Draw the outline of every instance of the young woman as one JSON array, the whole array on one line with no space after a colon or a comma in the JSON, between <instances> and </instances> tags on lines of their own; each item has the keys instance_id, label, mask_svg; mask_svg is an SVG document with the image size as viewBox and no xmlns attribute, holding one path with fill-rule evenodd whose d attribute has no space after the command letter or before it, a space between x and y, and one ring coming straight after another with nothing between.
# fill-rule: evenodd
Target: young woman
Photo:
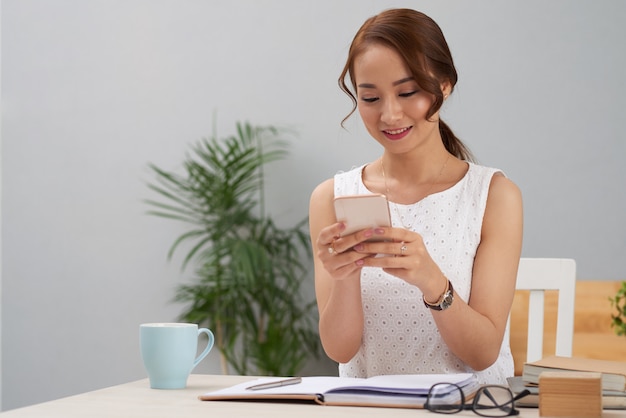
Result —
<instances>
[{"instance_id":1,"label":"young woman","mask_svg":"<svg viewBox=\"0 0 626 418\"><path fill-rule=\"evenodd\" d=\"M505 378L513 375L513 362L508 343L507 320L512 302L522 239L522 201L519 189L501 171L472 163L470 152L439 117L439 110L456 86L457 75L447 43L438 25L427 16L414 10L392 9L368 19L355 35L339 83L353 101L369 133L384 148L380 158L324 181L313 191L310 202L310 230L314 245L316 294L320 317L319 328L322 344L328 356L339 363L340 375L362 377L384 374L447 373L475 372L482 383L506 383ZM382 193L388 197L393 227L365 229L352 234L342 234L347 225L337 221L333 207L334 198L341 195ZM385 240L375 242L367 241L374 236Z\"/></svg>"}]
</instances>

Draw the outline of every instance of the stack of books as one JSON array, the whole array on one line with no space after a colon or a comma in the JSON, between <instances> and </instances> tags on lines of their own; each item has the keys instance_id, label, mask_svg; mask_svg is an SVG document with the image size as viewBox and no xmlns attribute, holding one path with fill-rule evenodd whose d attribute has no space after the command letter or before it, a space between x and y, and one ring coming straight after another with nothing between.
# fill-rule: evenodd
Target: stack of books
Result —
<instances>
[{"instance_id":1,"label":"stack of books","mask_svg":"<svg viewBox=\"0 0 626 418\"><path fill-rule=\"evenodd\" d=\"M549 356L537 361L524 364L522 376L508 378L510 388L514 393L518 393L525 389L529 390L532 394L519 400L517 406L532 406L537 407L539 403L539 379L542 372L586 372L601 373L602 393L602 406L606 409L626 409L626 362L572 357Z\"/></svg>"}]
</instances>

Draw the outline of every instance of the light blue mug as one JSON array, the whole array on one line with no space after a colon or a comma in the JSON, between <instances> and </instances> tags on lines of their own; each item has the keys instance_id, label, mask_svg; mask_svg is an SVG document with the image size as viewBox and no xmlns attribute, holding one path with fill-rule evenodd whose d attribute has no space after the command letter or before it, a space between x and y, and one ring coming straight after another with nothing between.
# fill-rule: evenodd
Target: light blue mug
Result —
<instances>
[{"instance_id":1,"label":"light blue mug","mask_svg":"<svg viewBox=\"0 0 626 418\"><path fill-rule=\"evenodd\" d=\"M208 328L198 328L197 324L179 323L149 323L140 325L140 345L143 362L149 378L151 389L185 389L188 377L193 369L210 351L214 344L214 335ZM203 333L208 337L207 345L200 355L196 357L199 336Z\"/></svg>"}]
</instances>

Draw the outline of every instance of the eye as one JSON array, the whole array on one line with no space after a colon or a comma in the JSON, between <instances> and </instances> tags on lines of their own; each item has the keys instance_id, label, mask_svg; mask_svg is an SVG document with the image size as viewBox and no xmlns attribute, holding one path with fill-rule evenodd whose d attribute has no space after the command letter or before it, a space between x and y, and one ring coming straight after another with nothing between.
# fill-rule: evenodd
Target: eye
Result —
<instances>
[{"instance_id":1,"label":"eye","mask_svg":"<svg viewBox=\"0 0 626 418\"><path fill-rule=\"evenodd\" d=\"M373 103L377 101L378 99L378 97L362 97L361 100L367 103Z\"/></svg>"},{"instance_id":2,"label":"eye","mask_svg":"<svg viewBox=\"0 0 626 418\"><path fill-rule=\"evenodd\" d=\"M412 91L404 93L400 93L399 96L402 97L406 98L409 97L416 95L418 92L419 94L419 90L416 90Z\"/></svg>"}]
</instances>

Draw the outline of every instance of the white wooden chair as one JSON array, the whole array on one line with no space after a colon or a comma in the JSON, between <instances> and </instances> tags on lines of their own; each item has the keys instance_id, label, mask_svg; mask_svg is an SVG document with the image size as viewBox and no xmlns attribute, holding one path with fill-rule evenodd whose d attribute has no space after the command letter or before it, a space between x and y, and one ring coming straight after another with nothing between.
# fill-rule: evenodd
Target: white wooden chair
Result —
<instances>
[{"instance_id":1,"label":"white wooden chair","mask_svg":"<svg viewBox=\"0 0 626 418\"><path fill-rule=\"evenodd\" d=\"M529 290L528 329L527 357L526 361L531 362L543 358L544 314L544 294L546 290L558 290L558 298L555 355L560 356L571 357L573 344L576 273L576 265L574 259L548 258L521 258L519 264L516 287L517 290Z\"/></svg>"}]
</instances>

